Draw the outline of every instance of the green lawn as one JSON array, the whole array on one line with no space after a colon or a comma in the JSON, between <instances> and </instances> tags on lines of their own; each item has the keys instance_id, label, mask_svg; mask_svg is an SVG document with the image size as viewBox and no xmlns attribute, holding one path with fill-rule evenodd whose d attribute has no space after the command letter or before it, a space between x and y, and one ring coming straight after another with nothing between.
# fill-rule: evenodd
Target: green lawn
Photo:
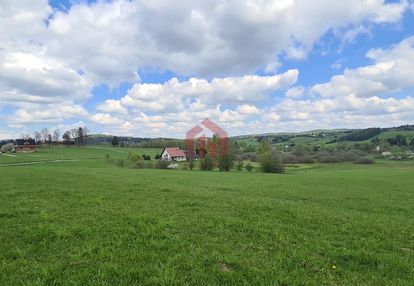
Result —
<instances>
[{"instance_id":1,"label":"green lawn","mask_svg":"<svg viewBox=\"0 0 414 286\"><path fill-rule=\"evenodd\" d=\"M160 170L140 170L115 167L102 159L109 150L64 148L31 154L58 159L78 158L78 161L28 166L4 166L0 168L0 285L268 285L412 285L414 278L414 163L383 163L366 166L347 164L315 165L311 168L291 168L285 175L239 172L220 173L214 172ZM115 151L110 154L119 159L126 155Z\"/></svg>"}]
</instances>

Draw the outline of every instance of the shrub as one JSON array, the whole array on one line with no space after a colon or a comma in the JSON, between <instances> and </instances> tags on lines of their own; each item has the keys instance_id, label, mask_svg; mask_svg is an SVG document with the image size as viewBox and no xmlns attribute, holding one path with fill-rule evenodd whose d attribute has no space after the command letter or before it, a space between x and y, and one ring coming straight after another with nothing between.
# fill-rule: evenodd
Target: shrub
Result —
<instances>
[{"instance_id":1,"label":"shrub","mask_svg":"<svg viewBox=\"0 0 414 286\"><path fill-rule=\"evenodd\" d=\"M200 169L203 170L211 171L213 169L214 165L214 163L211 157L207 154L204 158L200 160Z\"/></svg>"},{"instance_id":2,"label":"shrub","mask_svg":"<svg viewBox=\"0 0 414 286\"><path fill-rule=\"evenodd\" d=\"M241 171L243 168L244 164L242 160L238 160L236 166L237 171Z\"/></svg>"},{"instance_id":3,"label":"shrub","mask_svg":"<svg viewBox=\"0 0 414 286\"><path fill-rule=\"evenodd\" d=\"M155 168L160 169L167 169L170 164L170 162L162 160L158 160L157 162L156 160L155 167Z\"/></svg>"},{"instance_id":4,"label":"shrub","mask_svg":"<svg viewBox=\"0 0 414 286\"><path fill-rule=\"evenodd\" d=\"M253 167L250 162L248 163L247 163L245 167L247 171L251 172L253 169Z\"/></svg>"},{"instance_id":5,"label":"shrub","mask_svg":"<svg viewBox=\"0 0 414 286\"><path fill-rule=\"evenodd\" d=\"M337 159L342 162L347 162L356 161L360 159L362 157L354 151L340 151L335 154Z\"/></svg>"},{"instance_id":6,"label":"shrub","mask_svg":"<svg viewBox=\"0 0 414 286\"><path fill-rule=\"evenodd\" d=\"M139 161L131 162L129 165L129 167L136 169L142 169L146 167L146 165L143 160L137 160Z\"/></svg>"},{"instance_id":7,"label":"shrub","mask_svg":"<svg viewBox=\"0 0 414 286\"><path fill-rule=\"evenodd\" d=\"M147 161L151 160L151 156L149 155L144 155L146 154L142 155L142 158Z\"/></svg>"},{"instance_id":8,"label":"shrub","mask_svg":"<svg viewBox=\"0 0 414 286\"><path fill-rule=\"evenodd\" d=\"M190 170L193 170L195 165L195 163L193 159L190 159L188 162L188 166Z\"/></svg>"},{"instance_id":9,"label":"shrub","mask_svg":"<svg viewBox=\"0 0 414 286\"><path fill-rule=\"evenodd\" d=\"M107 159L109 162L110 157L110 154L106 153L108 154L105 154L106 161Z\"/></svg>"},{"instance_id":10,"label":"shrub","mask_svg":"<svg viewBox=\"0 0 414 286\"><path fill-rule=\"evenodd\" d=\"M160 154L156 154L155 157L156 161L157 160L161 158L161 155Z\"/></svg>"},{"instance_id":11,"label":"shrub","mask_svg":"<svg viewBox=\"0 0 414 286\"><path fill-rule=\"evenodd\" d=\"M123 159L119 159L114 162L116 166L120 167L124 166L125 162L125 160Z\"/></svg>"},{"instance_id":12,"label":"shrub","mask_svg":"<svg viewBox=\"0 0 414 286\"><path fill-rule=\"evenodd\" d=\"M6 153L11 152L13 149L14 145L12 143L8 143L6 144L1 146L1 152Z\"/></svg>"},{"instance_id":13,"label":"shrub","mask_svg":"<svg viewBox=\"0 0 414 286\"><path fill-rule=\"evenodd\" d=\"M140 155L136 153L129 152L128 155L127 159L131 162L134 163L142 160L142 159L141 155Z\"/></svg>"},{"instance_id":14,"label":"shrub","mask_svg":"<svg viewBox=\"0 0 414 286\"><path fill-rule=\"evenodd\" d=\"M278 155L275 151L271 151L271 152L261 154L259 157L260 165L261 163L261 168L262 172L269 173L283 173L285 170L285 168L281 158L279 154Z\"/></svg>"},{"instance_id":15,"label":"shrub","mask_svg":"<svg viewBox=\"0 0 414 286\"><path fill-rule=\"evenodd\" d=\"M293 154L289 153L283 153L282 156L282 160L284 164L296 164L300 162L299 157Z\"/></svg>"},{"instance_id":16,"label":"shrub","mask_svg":"<svg viewBox=\"0 0 414 286\"><path fill-rule=\"evenodd\" d=\"M149 169L155 168L154 167L154 165L152 161L149 161L145 162L145 167Z\"/></svg>"},{"instance_id":17,"label":"shrub","mask_svg":"<svg viewBox=\"0 0 414 286\"><path fill-rule=\"evenodd\" d=\"M256 160L256 154L253 152L248 152L250 153L245 153L241 155L241 159L244 160L249 160L255 162Z\"/></svg>"},{"instance_id":18,"label":"shrub","mask_svg":"<svg viewBox=\"0 0 414 286\"><path fill-rule=\"evenodd\" d=\"M337 163L340 161L328 152L321 151L323 152L318 152L315 157L316 160L321 163Z\"/></svg>"},{"instance_id":19,"label":"shrub","mask_svg":"<svg viewBox=\"0 0 414 286\"><path fill-rule=\"evenodd\" d=\"M224 155L220 155L217 160L218 166L220 171L228 171L232 168L233 164L233 160L231 155L230 154L226 154Z\"/></svg>"},{"instance_id":20,"label":"shrub","mask_svg":"<svg viewBox=\"0 0 414 286\"><path fill-rule=\"evenodd\" d=\"M369 158L362 158L354 162L356 164L374 164L375 162L375 161Z\"/></svg>"}]
</instances>

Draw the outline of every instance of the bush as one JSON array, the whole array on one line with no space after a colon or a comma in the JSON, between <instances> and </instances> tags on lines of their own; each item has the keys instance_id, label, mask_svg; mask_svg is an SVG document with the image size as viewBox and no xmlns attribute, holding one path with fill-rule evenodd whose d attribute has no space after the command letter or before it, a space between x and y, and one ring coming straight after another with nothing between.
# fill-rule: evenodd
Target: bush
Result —
<instances>
[{"instance_id":1,"label":"bush","mask_svg":"<svg viewBox=\"0 0 414 286\"><path fill-rule=\"evenodd\" d=\"M129 152L128 155L127 159L131 162L134 163L142 160L142 159L141 155L140 155L136 153Z\"/></svg>"},{"instance_id":2,"label":"bush","mask_svg":"<svg viewBox=\"0 0 414 286\"><path fill-rule=\"evenodd\" d=\"M340 161L328 152L321 151L323 152L318 152L315 157L316 160L321 163L337 163Z\"/></svg>"},{"instance_id":3,"label":"bush","mask_svg":"<svg viewBox=\"0 0 414 286\"><path fill-rule=\"evenodd\" d=\"M237 161L236 167L237 171L241 171L242 170L244 165L243 161L239 160L240 161Z\"/></svg>"},{"instance_id":4,"label":"bush","mask_svg":"<svg viewBox=\"0 0 414 286\"><path fill-rule=\"evenodd\" d=\"M136 169L142 169L146 167L146 165L143 160L139 160L135 162L131 162L129 165L129 167Z\"/></svg>"},{"instance_id":5,"label":"bush","mask_svg":"<svg viewBox=\"0 0 414 286\"><path fill-rule=\"evenodd\" d=\"M107 159L109 161L110 157L111 158L109 153L105 154L106 161Z\"/></svg>"},{"instance_id":6,"label":"bush","mask_svg":"<svg viewBox=\"0 0 414 286\"><path fill-rule=\"evenodd\" d=\"M195 163L193 159L190 159L188 162L188 166L190 170L193 170L195 165Z\"/></svg>"},{"instance_id":7,"label":"bush","mask_svg":"<svg viewBox=\"0 0 414 286\"><path fill-rule=\"evenodd\" d=\"M115 161L114 164L119 167L121 167L125 165L125 160L123 159L119 159Z\"/></svg>"},{"instance_id":8,"label":"bush","mask_svg":"<svg viewBox=\"0 0 414 286\"><path fill-rule=\"evenodd\" d=\"M202 170L211 171L213 169L214 165L214 163L211 157L207 154L204 158L200 160L200 169Z\"/></svg>"},{"instance_id":9,"label":"bush","mask_svg":"<svg viewBox=\"0 0 414 286\"><path fill-rule=\"evenodd\" d=\"M160 154L156 154L155 157L156 161L157 160L161 158L161 155Z\"/></svg>"},{"instance_id":10,"label":"bush","mask_svg":"<svg viewBox=\"0 0 414 286\"><path fill-rule=\"evenodd\" d=\"M12 143L8 143L6 144L1 146L1 152L6 153L11 152L13 149L14 145Z\"/></svg>"},{"instance_id":11,"label":"bush","mask_svg":"<svg viewBox=\"0 0 414 286\"><path fill-rule=\"evenodd\" d=\"M159 160L157 162L156 160L155 167L155 168L160 169L168 169L168 167L170 164L170 162L169 161Z\"/></svg>"},{"instance_id":12,"label":"bush","mask_svg":"<svg viewBox=\"0 0 414 286\"><path fill-rule=\"evenodd\" d=\"M145 162L145 167L149 169L155 168L154 167L154 165L152 161L149 161Z\"/></svg>"},{"instance_id":13,"label":"bush","mask_svg":"<svg viewBox=\"0 0 414 286\"><path fill-rule=\"evenodd\" d=\"M251 172L253 169L253 167L250 162L248 163L247 163L245 167L247 171Z\"/></svg>"},{"instance_id":14,"label":"bush","mask_svg":"<svg viewBox=\"0 0 414 286\"><path fill-rule=\"evenodd\" d=\"M151 160L151 156L149 155L144 155L146 154L142 155L142 158L147 161Z\"/></svg>"},{"instance_id":15,"label":"bush","mask_svg":"<svg viewBox=\"0 0 414 286\"><path fill-rule=\"evenodd\" d=\"M285 170L285 168L281 158L279 154L278 155L275 151L271 151L271 152L261 154L259 157L260 165L261 163L261 168L262 172L269 173L283 173Z\"/></svg>"},{"instance_id":16,"label":"bush","mask_svg":"<svg viewBox=\"0 0 414 286\"><path fill-rule=\"evenodd\" d=\"M248 152L250 153L245 153L241 155L241 159L244 160L249 160L255 162L256 160L256 154L253 152Z\"/></svg>"},{"instance_id":17,"label":"bush","mask_svg":"<svg viewBox=\"0 0 414 286\"><path fill-rule=\"evenodd\" d=\"M233 166L233 160L231 155L230 154L226 154L218 157L217 162L218 160L218 166L220 171L229 171Z\"/></svg>"},{"instance_id":18,"label":"bush","mask_svg":"<svg viewBox=\"0 0 414 286\"><path fill-rule=\"evenodd\" d=\"M356 164L374 164L375 162L375 161L369 158L362 158L354 162Z\"/></svg>"},{"instance_id":19,"label":"bush","mask_svg":"<svg viewBox=\"0 0 414 286\"><path fill-rule=\"evenodd\" d=\"M299 156L289 153L284 153L282 156L282 160L284 164L290 164L309 163L315 163L315 161L311 156L307 155L303 155Z\"/></svg>"},{"instance_id":20,"label":"bush","mask_svg":"<svg viewBox=\"0 0 414 286\"><path fill-rule=\"evenodd\" d=\"M347 162L356 161L362 158L361 157L361 156L354 151L341 151L336 153L336 157L339 161L343 162Z\"/></svg>"},{"instance_id":21,"label":"bush","mask_svg":"<svg viewBox=\"0 0 414 286\"><path fill-rule=\"evenodd\" d=\"M299 157L295 155L290 153L283 153L282 156L282 160L284 164L296 164L300 162Z\"/></svg>"}]
</instances>

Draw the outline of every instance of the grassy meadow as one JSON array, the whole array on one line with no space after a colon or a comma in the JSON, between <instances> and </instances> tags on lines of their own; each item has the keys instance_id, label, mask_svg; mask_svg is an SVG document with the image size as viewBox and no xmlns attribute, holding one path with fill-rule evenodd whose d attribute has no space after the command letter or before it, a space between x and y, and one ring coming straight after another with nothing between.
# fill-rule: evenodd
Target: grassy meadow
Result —
<instances>
[{"instance_id":1,"label":"grassy meadow","mask_svg":"<svg viewBox=\"0 0 414 286\"><path fill-rule=\"evenodd\" d=\"M15 154L17 157L0 155L0 285L414 285L414 162L382 162L372 165L338 164L315 164L298 168L289 167L283 175L231 171L227 173L194 171L119 168L105 161L105 154L110 154L112 158L126 158L128 148L89 148L45 148L33 154ZM132 149L143 154L155 155L160 149ZM25 162L45 162L32 165L19 165Z\"/></svg>"}]
</instances>

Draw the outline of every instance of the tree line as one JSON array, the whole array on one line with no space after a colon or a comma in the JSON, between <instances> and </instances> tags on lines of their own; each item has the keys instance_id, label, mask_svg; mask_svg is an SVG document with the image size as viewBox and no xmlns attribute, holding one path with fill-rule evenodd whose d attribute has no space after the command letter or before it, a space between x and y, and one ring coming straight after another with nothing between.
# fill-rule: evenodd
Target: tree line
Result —
<instances>
[{"instance_id":1,"label":"tree line","mask_svg":"<svg viewBox=\"0 0 414 286\"><path fill-rule=\"evenodd\" d=\"M59 129L55 129L52 133L47 128L43 128L39 131L35 131L33 134L33 138L37 145L44 144L48 144L50 149L51 144L60 144L62 138L62 143L68 147L72 145L80 147L87 145L87 141L89 130L86 126L84 127L73 128L68 130L63 133L62 137ZM30 139L30 135L25 133L22 137L26 140Z\"/></svg>"}]
</instances>

